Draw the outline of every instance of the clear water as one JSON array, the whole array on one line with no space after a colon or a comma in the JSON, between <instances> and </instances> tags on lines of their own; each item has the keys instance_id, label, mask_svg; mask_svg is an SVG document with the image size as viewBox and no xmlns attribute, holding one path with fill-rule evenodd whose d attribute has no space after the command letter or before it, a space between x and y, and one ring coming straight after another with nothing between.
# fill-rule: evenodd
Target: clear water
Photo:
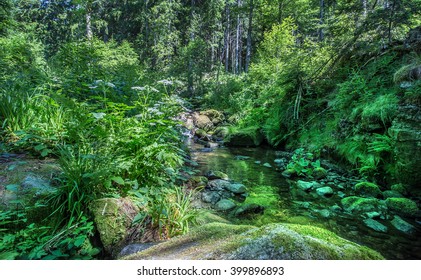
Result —
<instances>
[{"instance_id":1,"label":"clear water","mask_svg":"<svg viewBox=\"0 0 421 280\"><path fill-rule=\"evenodd\" d=\"M318 197L298 197L291 191L289 182L281 174L274 162L279 156L275 150L260 147L256 148L215 148L210 151L202 146L191 142L189 146L192 151L192 159L198 163L197 169L204 175L209 171L221 171L227 174L231 180L243 183L248 187L248 191L259 197L259 192L268 190L257 186L273 186L280 200L279 207L288 212L289 222L306 223L323 227L330 230L347 239L378 251L387 259L421 259L421 226L413 221L413 225L417 227L417 234L409 236L397 230L387 221L380 221L389 228L387 233L379 233L365 226L362 218L341 212L326 218L318 214L323 209L336 204L340 205L339 196L326 199ZM269 163L272 167L263 166L264 163ZM280 218L279 223L286 220ZM303 208L303 203L308 205Z\"/></svg>"}]
</instances>

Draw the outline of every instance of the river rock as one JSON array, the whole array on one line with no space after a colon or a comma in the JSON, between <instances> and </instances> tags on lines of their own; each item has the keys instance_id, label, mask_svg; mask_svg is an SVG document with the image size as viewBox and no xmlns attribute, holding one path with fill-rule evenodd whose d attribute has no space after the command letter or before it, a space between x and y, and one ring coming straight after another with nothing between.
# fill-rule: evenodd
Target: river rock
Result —
<instances>
[{"instance_id":1,"label":"river rock","mask_svg":"<svg viewBox=\"0 0 421 280\"><path fill-rule=\"evenodd\" d=\"M215 204L216 203L221 199L221 193L217 191L205 191L203 192L202 193L201 198L203 202Z\"/></svg>"},{"instance_id":2,"label":"river rock","mask_svg":"<svg viewBox=\"0 0 421 280\"><path fill-rule=\"evenodd\" d=\"M321 186L322 185L317 182L313 181L314 182L308 182L300 180L299 179L296 183L297 187L302 190L308 192L315 188L320 188Z\"/></svg>"},{"instance_id":3,"label":"river rock","mask_svg":"<svg viewBox=\"0 0 421 280\"><path fill-rule=\"evenodd\" d=\"M375 198L366 198L354 196L349 196L351 197L346 197L341 200L341 203L345 211L350 212L354 214L361 214L369 212L378 212L382 213L385 212L386 208L384 202L379 200Z\"/></svg>"},{"instance_id":4,"label":"river rock","mask_svg":"<svg viewBox=\"0 0 421 280\"><path fill-rule=\"evenodd\" d=\"M282 176L284 176L286 178L292 178L297 176L297 173L295 169L289 168L287 169L282 172Z\"/></svg>"},{"instance_id":5,"label":"river rock","mask_svg":"<svg viewBox=\"0 0 421 280\"><path fill-rule=\"evenodd\" d=\"M222 123L225 119L225 118L224 114L218 111L213 109L208 109L210 110L202 111L201 110L200 115L204 115L208 117L213 124L214 125L216 126Z\"/></svg>"},{"instance_id":6,"label":"river rock","mask_svg":"<svg viewBox=\"0 0 421 280\"><path fill-rule=\"evenodd\" d=\"M206 176L209 180L213 180L220 179L227 180L229 179L228 175L220 171L209 171L206 175Z\"/></svg>"},{"instance_id":7,"label":"river rock","mask_svg":"<svg viewBox=\"0 0 421 280\"><path fill-rule=\"evenodd\" d=\"M149 248L158 244L160 243L149 242L151 243L136 243L130 244L126 246L122 249L118 255L118 258L122 258L122 257L134 254L145 250Z\"/></svg>"},{"instance_id":8,"label":"river rock","mask_svg":"<svg viewBox=\"0 0 421 280\"><path fill-rule=\"evenodd\" d=\"M416 230L415 227L404 220L400 217L398 216L394 216L394 218L391 222L392 225L398 230L403 232L407 234L411 234L415 233Z\"/></svg>"},{"instance_id":9,"label":"river rock","mask_svg":"<svg viewBox=\"0 0 421 280\"><path fill-rule=\"evenodd\" d=\"M229 188L231 184L229 181L220 179L216 179L208 182L207 188L213 191L220 191L225 189L229 189Z\"/></svg>"},{"instance_id":10,"label":"river rock","mask_svg":"<svg viewBox=\"0 0 421 280\"><path fill-rule=\"evenodd\" d=\"M334 193L332 188L327 186L325 187L317 188L316 191L317 194L324 197L331 197L333 194Z\"/></svg>"},{"instance_id":11,"label":"river rock","mask_svg":"<svg viewBox=\"0 0 421 280\"><path fill-rule=\"evenodd\" d=\"M131 200L127 198L104 198L93 201L90 206L90 209L93 215L95 224L99 234L100 238L105 250L114 257L118 255L125 243L130 233L132 233L131 229L133 218L140 212L139 208L135 206Z\"/></svg>"},{"instance_id":12,"label":"river rock","mask_svg":"<svg viewBox=\"0 0 421 280\"><path fill-rule=\"evenodd\" d=\"M227 211L231 210L236 207L236 204L232 201L227 199L223 199L221 200L215 204L215 209L219 211Z\"/></svg>"},{"instance_id":13,"label":"river rock","mask_svg":"<svg viewBox=\"0 0 421 280\"><path fill-rule=\"evenodd\" d=\"M386 233L388 230L388 228L384 225L377 221L373 219L369 218L369 219L364 220L364 224L368 227L378 232L381 232Z\"/></svg>"},{"instance_id":14,"label":"river rock","mask_svg":"<svg viewBox=\"0 0 421 280\"><path fill-rule=\"evenodd\" d=\"M382 196L382 193L380 189L376 184L368 182L362 182L355 185L355 190L358 195L364 197L371 197L378 198Z\"/></svg>"},{"instance_id":15,"label":"river rock","mask_svg":"<svg viewBox=\"0 0 421 280\"><path fill-rule=\"evenodd\" d=\"M227 190L235 194L244 194L246 192L246 188L243 184L237 183L232 183L230 184L225 186L226 190Z\"/></svg>"},{"instance_id":16,"label":"river rock","mask_svg":"<svg viewBox=\"0 0 421 280\"><path fill-rule=\"evenodd\" d=\"M401 198L405 197L400 193L392 190L388 190L383 192L383 196L385 199L390 198Z\"/></svg>"},{"instance_id":17,"label":"river rock","mask_svg":"<svg viewBox=\"0 0 421 280\"><path fill-rule=\"evenodd\" d=\"M193 116L194 123L197 128L205 131L209 131L213 129L214 126L212 121L210 120L208 116L195 113Z\"/></svg>"},{"instance_id":18,"label":"river rock","mask_svg":"<svg viewBox=\"0 0 421 280\"><path fill-rule=\"evenodd\" d=\"M322 179L326 177L328 173L327 170L321 167L317 167L313 169L312 176L313 177L318 180Z\"/></svg>"},{"instance_id":19,"label":"river rock","mask_svg":"<svg viewBox=\"0 0 421 280\"><path fill-rule=\"evenodd\" d=\"M233 210L232 214L236 217L243 217L252 214L258 214L263 213L264 209L265 208L261 206L256 204L244 204L237 207L237 208Z\"/></svg>"},{"instance_id":20,"label":"river rock","mask_svg":"<svg viewBox=\"0 0 421 280\"><path fill-rule=\"evenodd\" d=\"M417 205L416 202L406 198L387 198L386 200L386 204L389 209L390 210L395 213L402 216L411 217L415 217L419 214L419 210Z\"/></svg>"},{"instance_id":21,"label":"river rock","mask_svg":"<svg viewBox=\"0 0 421 280\"><path fill-rule=\"evenodd\" d=\"M186 260L190 259L203 260L295 260L330 259L334 260L345 259L356 259L360 260L371 259L384 259L380 254L368 248L344 239L325 229L307 225L285 224L270 224L259 228L247 225L233 225L221 223L211 223L199 227L183 236L177 237L135 254L125 257L124 260L145 260L149 259L158 260Z\"/></svg>"}]
</instances>

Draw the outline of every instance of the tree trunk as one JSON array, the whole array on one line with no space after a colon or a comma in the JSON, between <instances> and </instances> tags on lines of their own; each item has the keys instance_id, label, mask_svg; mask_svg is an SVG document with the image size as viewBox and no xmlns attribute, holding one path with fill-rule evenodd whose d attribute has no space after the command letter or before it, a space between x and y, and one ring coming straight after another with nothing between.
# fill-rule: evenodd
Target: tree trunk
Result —
<instances>
[{"instance_id":1,"label":"tree trunk","mask_svg":"<svg viewBox=\"0 0 421 280\"><path fill-rule=\"evenodd\" d=\"M250 64L251 59L252 45L252 22L254 6L253 0L250 0L249 15L248 29L247 40L246 62L245 67L245 72L248 72Z\"/></svg>"},{"instance_id":2,"label":"tree trunk","mask_svg":"<svg viewBox=\"0 0 421 280\"><path fill-rule=\"evenodd\" d=\"M188 71L188 91L191 97L194 93L194 87L193 82L194 84L193 77L193 58L191 53L189 54ZM192 22L194 18L194 12L195 0L191 0L191 11L190 16ZM190 42L192 42L195 40L195 36L193 28L191 28L190 38Z\"/></svg>"},{"instance_id":3,"label":"tree trunk","mask_svg":"<svg viewBox=\"0 0 421 280\"><path fill-rule=\"evenodd\" d=\"M225 41L224 45L225 53L225 71L228 72L229 70L229 53L230 27L230 13L229 0L226 0L226 18L225 37Z\"/></svg>"},{"instance_id":4,"label":"tree trunk","mask_svg":"<svg viewBox=\"0 0 421 280\"><path fill-rule=\"evenodd\" d=\"M319 34L319 41L323 41L324 39L324 33L323 26L322 26L324 23L324 12L325 4L324 0L320 0L320 18L319 25L320 23Z\"/></svg>"},{"instance_id":5,"label":"tree trunk","mask_svg":"<svg viewBox=\"0 0 421 280\"><path fill-rule=\"evenodd\" d=\"M366 18L367 17L368 9L368 0L362 0L363 12L363 18Z\"/></svg>"},{"instance_id":6,"label":"tree trunk","mask_svg":"<svg viewBox=\"0 0 421 280\"><path fill-rule=\"evenodd\" d=\"M240 39L241 33L241 27L240 12L238 12L237 19L236 41L235 56L235 70L234 68L235 74L239 74L240 54L240 43L241 37ZM241 6L241 0L237 0L237 7L240 8Z\"/></svg>"},{"instance_id":7,"label":"tree trunk","mask_svg":"<svg viewBox=\"0 0 421 280\"><path fill-rule=\"evenodd\" d=\"M92 27L91 18L92 9L91 2L88 2L86 8L86 35L88 40L91 41L93 37Z\"/></svg>"}]
</instances>

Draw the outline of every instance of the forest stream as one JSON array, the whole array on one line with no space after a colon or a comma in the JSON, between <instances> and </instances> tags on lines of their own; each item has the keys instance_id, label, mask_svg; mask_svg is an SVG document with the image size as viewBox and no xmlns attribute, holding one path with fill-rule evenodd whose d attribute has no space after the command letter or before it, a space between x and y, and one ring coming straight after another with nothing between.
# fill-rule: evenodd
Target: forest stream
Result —
<instances>
[{"instance_id":1,"label":"forest stream","mask_svg":"<svg viewBox=\"0 0 421 280\"><path fill-rule=\"evenodd\" d=\"M253 216L252 220L242 219L230 219L235 223L256 223L286 222L316 225L332 231L349 240L369 247L379 252L387 259L421 259L421 240L418 236L421 228L419 222L414 223L417 234L405 234L395 229L388 220L380 220L387 228L386 233L373 230L364 224L363 217L343 212L340 208L342 198L336 193L331 197L327 198L313 195L301 196L290 187L293 182L283 177L278 165L284 152L280 152L267 147L248 148L238 147L226 147L204 148L189 138L188 142L193 160L198 164L197 168L200 174L205 174L211 171L221 171L227 174L230 180L244 184L247 188L248 197L260 198L267 201L274 200L279 202L270 206L271 213L279 213L279 215L270 215L265 219L268 209L266 208L264 214Z\"/></svg>"}]
</instances>

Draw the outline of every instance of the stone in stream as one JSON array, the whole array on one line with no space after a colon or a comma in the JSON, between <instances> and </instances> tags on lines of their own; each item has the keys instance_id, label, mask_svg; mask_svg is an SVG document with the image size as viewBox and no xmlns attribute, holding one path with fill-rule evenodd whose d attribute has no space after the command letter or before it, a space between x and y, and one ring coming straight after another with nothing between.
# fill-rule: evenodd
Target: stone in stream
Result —
<instances>
[{"instance_id":1,"label":"stone in stream","mask_svg":"<svg viewBox=\"0 0 421 280\"><path fill-rule=\"evenodd\" d=\"M216 203L221 199L221 193L220 193L216 191L204 191L201 196L201 198L203 202L215 204Z\"/></svg>"},{"instance_id":2,"label":"stone in stream","mask_svg":"<svg viewBox=\"0 0 421 280\"><path fill-rule=\"evenodd\" d=\"M232 183L230 184L225 186L225 189L235 194L244 194L246 192L246 188L243 184L237 183Z\"/></svg>"},{"instance_id":3,"label":"stone in stream","mask_svg":"<svg viewBox=\"0 0 421 280\"><path fill-rule=\"evenodd\" d=\"M227 199L223 199L221 200L215 204L215 209L219 211L227 211L231 210L236 207L236 204L232 201Z\"/></svg>"},{"instance_id":4,"label":"stone in stream","mask_svg":"<svg viewBox=\"0 0 421 280\"><path fill-rule=\"evenodd\" d=\"M327 186L328 187L324 187L318 188L316 189L316 193L321 196L326 197L331 197L333 194L334 193L332 188Z\"/></svg>"},{"instance_id":5,"label":"stone in stream","mask_svg":"<svg viewBox=\"0 0 421 280\"><path fill-rule=\"evenodd\" d=\"M351 197L346 197L341 200L341 203L345 211L355 214L361 214L369 212L381 212L379 213L385 212L387 208L384 202L379 200L375 198L366 198L354 196L349 196Z\"/></svg>"},{"instance_id":6,"label":"stone in stream","mask_svg":"<svg viewBox=\"0 0 421 280\"><path fill-rule=\"evenodd\" d=\"M415 233L416 230L415 227L410 224L398 216L394 216L394 218L391 222L392 225L398 230L403 232L407 234L411 234Z\"/></svg>"},{"instance_id":7,"label":"stone in stream","mask_svg":"<svg viewBox=\"0 0 421 280\"><path fill-rule=\"evenodd\" d=\"M302 190L308 192L315 188L318 188L322 186L317 182L313 181L314 182L308 182L300 180L299 179L296 183L297 187Z\"/></svg>"},{"instance_id":8,"label":"stone in stream","mask_svg":"<svg viewBox=\"0 0 421 280\"><path fill-rule=\"evenodd\" d=\"M355 185L355 189L356 193L363 197L372 197L377 198L382 197L382 193L380 189L376 184L369 182L362 182Z\"/></svg>"},{"instance_id":9,"label":"stone in stream","mask_svg":"<svg viewBox=\"0 0 421 280\"><path fill-rule=\"evenodd\" d=\"M416 217L419 213L419 209L416 203L412 200L405 198L387 198L386 200L386 204L389 209L390 210L396 214L408 217Z\"/></svg>"},{"instance_id":10,"label":"stone in stream","mask_svg":"<svg viewBox=\"0 0 421 280\"><path fill-rule=\"evenodd\" d=\"M381 232L386 233L388 230L388 228L384 225L377 221L373 219L369 218L369 219L364 220L364 224L368 227L378 232Z\"/></svg>"},{"instance_id":11,"label":"stone in stream","mask_svg":"<svg viewBox=\"0 0 421 280\"><path fill-rule=\"evenodd\" d=\"M265 167L272 168L271 164L267 163L264 163L263 166Z\"/></svg>"},{"instance_id":12,"label":"stone in stream","mask_svg":"<svg viewBox=\"0 0 421 280\"><path fill-rule=\"evenodd\" d=\"M213 191L220 191L226 189L228 189L231 184L229 181L220 179L216 179L208 182L207 188Z\"/></svg>"},{"instance_id":13,"label":"stone in stream","mask_svg":"<svg viewBox=\"0 0 421 280\"><path fill-rule=\"evenodd\" d=\"M228 175L220 171L209 171L206 175L206 176L209 180L213 180L220 179L227 180L229 179Z\"/></svg>"},{"instance_id":14,"label":"stone in stream","mask_svg":"<svg viewBox=\"0 0 421 280\"><path fill-rule=\"evenodd\" d=\"M405 197L400 193L392 190L388 190L383 192L383 196L385 199L390 198L401 198Z\"/></svg>"}]
</instances>

